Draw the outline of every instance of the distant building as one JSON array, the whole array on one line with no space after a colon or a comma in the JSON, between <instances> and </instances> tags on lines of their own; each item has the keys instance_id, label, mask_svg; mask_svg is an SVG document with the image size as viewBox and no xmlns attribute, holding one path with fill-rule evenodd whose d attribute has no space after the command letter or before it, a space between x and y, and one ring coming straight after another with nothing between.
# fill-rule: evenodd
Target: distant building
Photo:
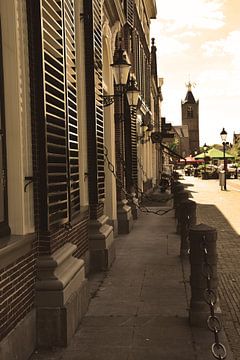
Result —
<instances>
[{"instance_id":1,"label":"distant building","mask_svg":"<svg viewBox=\"0 0 240 360\"><path fill-rule=\"evenodd\" d=\"M192 84L189 82L187 85L188 90L185 98L182 102L181 104L182 114L182 125L185 126L185 124L188 128L189 144L189 148L185 149L186 153L186 157L187 156L191 154L193 155L195 151L199 149L199 100L196 101L193 95L192 90Z\"/></svg>"},{"instance_id":2,"label":"distant building","mask_svg":"<svg viewBox=\"0 0 240 360\"><path fill-rule=\"evenodd\" d=\"M182 125L184 126L174 126L173 128L175 141L177 145L176 151L183 157L185 157L188 155L189 151L189 137L188 126L186 125Z\"/></svg>"},{"instance_id":3,"label":"distant building","mask_svg":"<svg viewBox=\"0 0 240 360\"><path fill-rule=\"evenodd\" d=\"M240 144L240 134L239 133L235 133L234 131L233 138L233 145Z\"/></svg>"}]
</instances>

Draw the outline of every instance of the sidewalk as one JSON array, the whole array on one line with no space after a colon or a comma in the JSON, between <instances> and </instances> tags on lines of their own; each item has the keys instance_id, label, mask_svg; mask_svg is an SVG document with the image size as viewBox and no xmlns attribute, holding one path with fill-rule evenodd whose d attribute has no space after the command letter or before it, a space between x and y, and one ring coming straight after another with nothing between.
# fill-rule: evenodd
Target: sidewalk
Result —
<instances>
[{"instance_id":1,"label":"sidewalk","mask_svg":"<svg viewBox=\"0 0 240 360\"><path fill-rule=\"evenodd\" d=\"M198 221L207 224L216 228L218 236L217 242L218 264L218 287L224 328L230 345L234 355L234 359L240 360L240 269L239 265L240 253L240 223L239 219L240 209L240 180L231 179L227 181L227 191L221 191L218 180L203 180L191 177L186 177L183 181L184 185L191 184L188 188L192 192L193 200L197 202L197 217Z\"/></svg>"},{"instance_id":2,"label":"sidewalk","mask_svg":"<svg viewBox=\"0 0 240 360\"><path fill-rule=\"evenodd\" d=\"M33 355L31 360L158 360L212 360L211 346L214 341L213 333L207 329L190 328L188 321L188 310L190 298L188 258L182 263L179 256L180 240L176 232L176 227L173 210L162 216L151 214L140 213L139 219L135 222L133 231L127 235L119 236L116 241L117 257L111 269L104 274L94 276L90 280L92 297L88 311L82 322L79 329L68 348L64 349L56 349L50 352L40 352ZM219 340L227 347L228 360L232 359L224 332ZM155 211L160 208L151 208Z\"/></svg>"}]
</instances>

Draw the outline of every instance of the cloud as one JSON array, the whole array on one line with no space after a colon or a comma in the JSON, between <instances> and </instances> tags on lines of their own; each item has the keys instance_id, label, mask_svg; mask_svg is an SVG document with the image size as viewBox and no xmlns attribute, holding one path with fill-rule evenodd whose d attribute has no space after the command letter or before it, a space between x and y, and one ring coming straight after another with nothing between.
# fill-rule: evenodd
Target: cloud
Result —
<instances>
[{"instance_id":1,"label":"cloud","mask_svg":"<svg viewBox=\"0 0 240 360\"><path fill-rule=\"evenodd\" d=\"M206 42L202 45L203 53L203 55L210 58L213 57L224 57L228 56L230 57L229 61L230 61L234 68L240 71L240 30L236 30L231 32L224 38L214 41L210 41Z\"/></svg>"},{"instance_id":2,"label":"cloud","mask_svg":"<svg viewBox=\"0 0 240 360\"><path fill-rule=\"evenodd\" d=\"M198 36L201 34L198 32L190 31L187 31L180 33L176 35L175 34L175 38L193 38Z\"/></svg>"},{"instance_id":3,"label":"cloud","mask_svg":"<svg viewBox=\"0 0 240 360\"><path fill-rule=\"evenodd\" d=\"M225 97L223 98L230 97L240 97L240 72L230 69L228 69L226 65L225 70L221 69L210 68L200 73L198 79L199 88L200 94L200 98L205 96L210 97Z\"/></svg>"},{"instance_id":4,"label":"cloud","mask_svg":"<svg viewBox=\"0 0 240 360\"><path fill-rule=\"evenodd\" d=\"M185 43L182 41L180 41L173 37L163 36L158 36L157 39L157 46L158 50L161 55L162 58L162 56L171 55L175 55L180 54L190 48L190 44Z\"/></svg>"},{"instance_id":5,"label":"cloud","mask_svg":"<svg viewBox=\"0 0 240 360\"><path fill-rule=\"evenodd\" d=\"M168 32L172 32L182 28L193 29L218 29L224 26L223 4L224 0L183 0L179 1L173 0L157 0L158 12L158 19L165 22L165 28Z\"/></svg>"}]
</instances>

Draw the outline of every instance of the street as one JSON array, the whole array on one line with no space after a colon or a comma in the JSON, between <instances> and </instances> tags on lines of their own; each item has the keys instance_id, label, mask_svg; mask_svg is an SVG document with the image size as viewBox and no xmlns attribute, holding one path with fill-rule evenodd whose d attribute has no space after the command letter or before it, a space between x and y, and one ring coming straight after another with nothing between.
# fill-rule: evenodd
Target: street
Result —
<instances>
[{"instance_id":1,"label":"street","mask_svg":"<svg viewBox=\"0 0 240 360\"><path fill-rule=\"evenodd\" d=\"M218 255L218 268L219 290L220 303L225 331L229 342L236 359L240 359L240 269L239 265L240 253L240 223L239 219L240 209L240 180L231 179L227 180L227 191L221 191L218 180L202 180L198 178L190 177L186 177L182 182L187 185L187 189L191 191L192 200L196 201L197 205L197 222L206 224L216 228L218 235L217 247Z\"/></svg>"},{"instance_id":2,"label":"street","mask_svg":"<svg viewBox=\"0 0 240 360\"><path fill-rule=\"evenodd\" d=\"M143 359L187 360L200 359L208 360L212 359L211 347L215 336L206 328L190 327L187 320L190 296L188 268L181 264L179 256L179 237L175 231L175 222L174 215L171 211L160 217L150 213L141 214L131 234L117 237L117 257L111 269L103 276L89 279L91 296L89 309L70 345L64 349L54 349L46 352L42 350L33 354L31 360L89 360L112 359L116 360ZM217 243L218 263L219 294L224 330L220 335L221 341L227 348L227 359L240 359L240 313L239 309L240 297L239 240L240 182L231 179L227 183L227 191L221 191L218 180L203 180L192 177L185 177L181 181L190 193L190 198L197 202L197 223L204 223L217 228L218 237ZM186 257L183 264L189 262Z\"/></svg>"}]
</instances>

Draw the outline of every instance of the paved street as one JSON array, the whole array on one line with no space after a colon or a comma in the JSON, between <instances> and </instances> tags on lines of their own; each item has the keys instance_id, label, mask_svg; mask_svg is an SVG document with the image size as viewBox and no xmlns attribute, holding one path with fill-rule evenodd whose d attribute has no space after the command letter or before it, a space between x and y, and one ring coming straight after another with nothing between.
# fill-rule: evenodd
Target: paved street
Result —
<instances>
[{"instance_id":1,"label":"paved street","mask_svg":"<svg viewBox=\"0 0 240 360\"><path fill-rule=\"evenodd\" d=\"M117 258L110 271L90 278L91 298L89 309L70 345L65 349L54 349L46 352L42 350L34 354L30 360L179 360L212 360L211 346L214 341L214 335L206 328L201 329L194 327L190 327L188 321L188 314L190 295L188 258L181 262L179 255L180 246L179 237L176 233L176 225L172 210L163 216L141 213L139 219L135 222L133 231L127 235L119 236L116 241L117 251ZM240 209L240 193L237 188L239 183L233 180L227 192L221 191L217 181L213 180L205 181L191 177L187 177L182 181L191 192L194 200L198 202L198 221L217 227L218 235L219 268L221 304L226 332L235 355L234 359L224 331L220 332L220 341L227 347L227 360L238 360L240 352L239 325L239 296L238 289L240 277L238 268L239 250L238 246L240 225L238 221L237 213ZM171 209L171 200L165 207L152 209Z\"/></svg>"},{"instance_id":2,"label":"paved street","mask_svg":"<svg viewBox=\"0 0 240 360\"><path fill-rule=\"evenodd\" d=\"M218 262L219 292L225 330L227 336L232 349L234 353L235 359L240 359L240 180L227 179L227 191L220 191L219 180L202 180L198 178L190 177L185 177L183 184L189 184L188 188L191 192L193 198L197 203L197 215L198 223L204 223L216 228L218 233L217 249L219 258Z\"/></svg>"}]
</instances>

